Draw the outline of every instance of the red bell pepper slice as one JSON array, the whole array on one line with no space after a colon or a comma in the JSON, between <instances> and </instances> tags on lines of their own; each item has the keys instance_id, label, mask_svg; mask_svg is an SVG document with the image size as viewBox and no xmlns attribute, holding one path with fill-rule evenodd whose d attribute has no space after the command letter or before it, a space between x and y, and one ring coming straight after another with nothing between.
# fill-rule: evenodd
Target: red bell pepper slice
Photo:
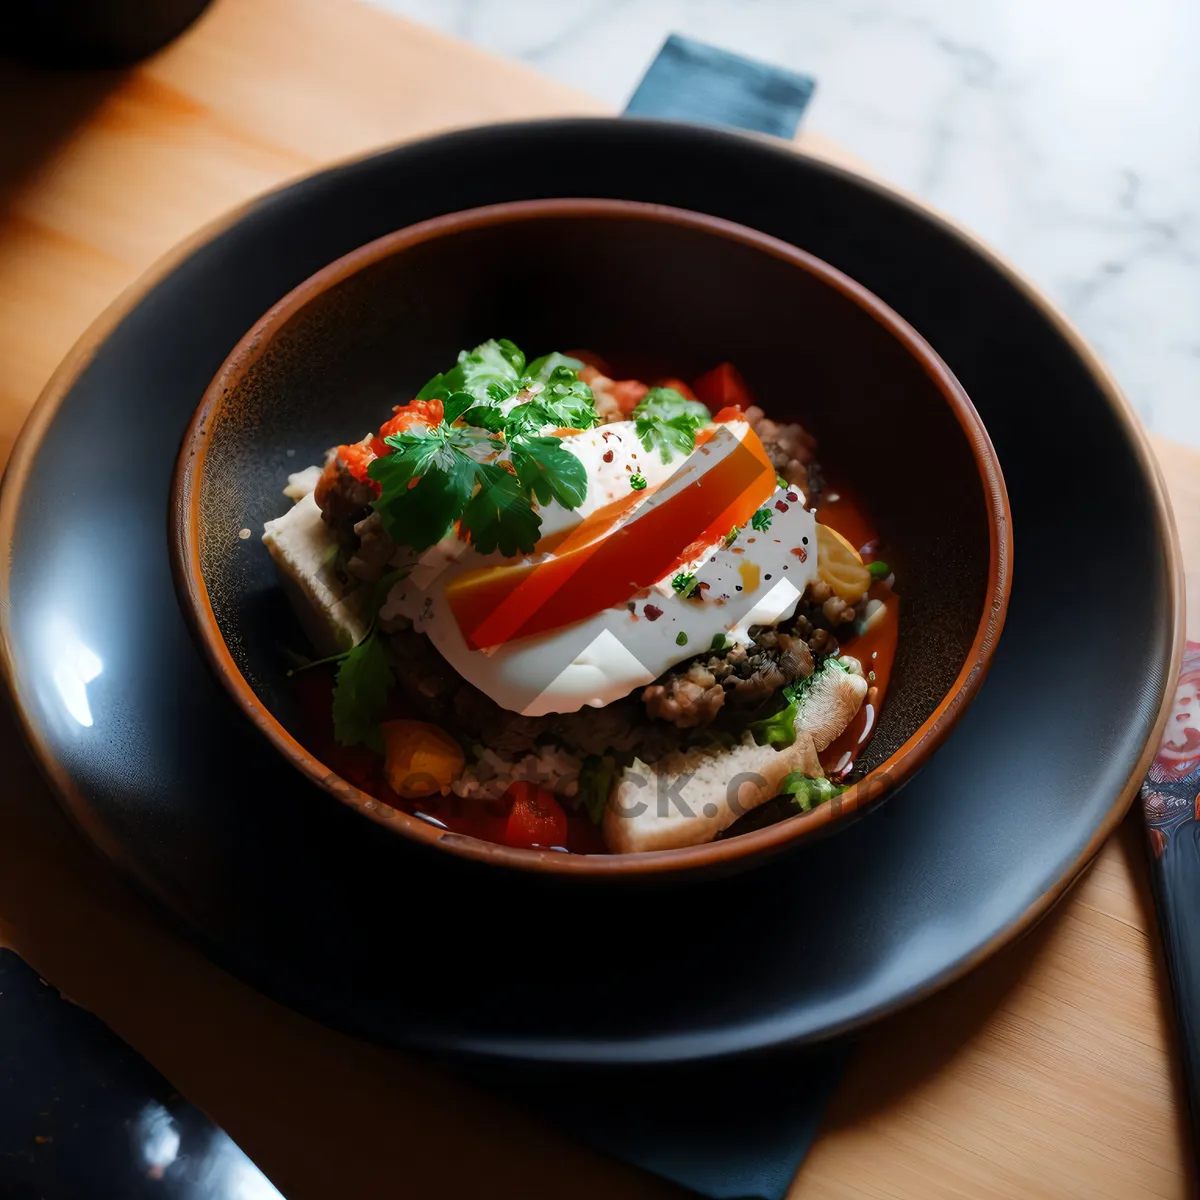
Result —
<instances>
[{"instance_id":1,"label":"red bell pepper slice","mask_svg":"<svg viewBox=\"0 0 1200 1200\"><path fill-rule=\"evenodd\" d=\"M688 480L668 495L672 480L655 490L632 494L587 518L556 546L553 555L538 563L489 567L464 573L447 586L445 596L470 649L482 649L559 628L621 604L675 570L749 518L775 490L775 471L756 434L746 426L740 432L728 431L737 442L715 456L711 451L715 436L691 454L674 477Z\"/></svg>"}]
</instances>

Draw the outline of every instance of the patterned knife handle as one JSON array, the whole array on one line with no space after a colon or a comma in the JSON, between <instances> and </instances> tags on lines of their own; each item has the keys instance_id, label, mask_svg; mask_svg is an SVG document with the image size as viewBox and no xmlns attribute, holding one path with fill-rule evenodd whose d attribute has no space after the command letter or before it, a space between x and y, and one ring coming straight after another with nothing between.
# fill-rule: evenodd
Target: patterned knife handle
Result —
<instances>
[{"instance_id":1,"label":"patterned knife handle","mask_svg":"<svg viewBox=\"0 0 1200 1200\"><path fill-rule=\"evenodd\" d=\"M1151 850L1150 874L1172 989L1183 1058L1182 1063L1194 1141L1200 1132L1200 642L1187 641L1175 701L1160 750L1142 786L1141 796Z\"/></svg>"}]
</instances>

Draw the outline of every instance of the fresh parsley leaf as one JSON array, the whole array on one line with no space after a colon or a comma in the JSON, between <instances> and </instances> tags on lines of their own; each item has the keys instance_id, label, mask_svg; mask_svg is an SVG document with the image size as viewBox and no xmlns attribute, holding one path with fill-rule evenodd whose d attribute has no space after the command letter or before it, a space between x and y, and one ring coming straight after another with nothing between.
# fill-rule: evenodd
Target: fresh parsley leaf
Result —
<instances>
[{"instance_id":1,"label":"fresh parsley leaf","mask_svg":"<svg viewBox=\"0 0 1200 1200\"><path fill-rule=\"evenodd\" d=\"M537 543L541 524L540 518L533 510L530 498L515 475L499 465L479 464L481 486L462 511L461 522L478 553L489 554L498 548L505 557L513 557L519 551L530 552Z\"/></svg>"},{"instance_id":2,"label":"fresh parsley leaf","mask_svg":"<svg viewBox=\"0 0 1200 1200\"><path fill-rule=\"evenodd\" d=\"M395 541L419 552L440 541L471 497L482 465L469 454L470 448L484 436L443 424L430 428L416 429L385 438L394 453L374 459L368 470L371 478L380 484L382 494L373 502L387 533Z\"/></svg>"},{"instance_id":3,"label":"fresh parsley leaf","mask_svg":"<svg viewBox=\"0 0 1200 1200\"><path fill-rule=\"evenodd\" d=\"M670 462L678 454L689 455L695 447L695 437L698 430L711 421L711 415L706 407L697 401L689 401L675 389L662 387L651 388L632 413L636 433L647 451L658 450L664 464Z\"/></svg>"},{"instance_id":4,"label":"fresh parsley leaf","mask_svg":"<svg viewBox=\"0 0 1200 1200\"><path fill-rule=\"evenodd\" d=\"M796 806L803 812L811 811L816 806L829 800L845 791L846 787L833 784L829 779L822 777L810 777L797 770L790 773L783 781L780 787L780 795L791 795Z\"/></svg>"},{"instance_id":5,"label":"fresh parsley leaf","mask_svg":"<svg viewBox=\"0 0 1200 1200\"><path fill-rule=\"evenodd\" d=\"M719 651L725 649L728 643L726 635L722 633L718 633L713 636L710 646L710 651Z\"/></svg>"},{"instance_id":6,"label":"fresh parsley leaf","mask_svg":"<svg viewBox=\"0 0 1200 1200\"><path fill-rule=\"evenodd\" d=\"M694 591L697 585L695 574L679 573L671 581L672 589L683 599L688 598Z\"/></svg>"},{"instance_id":7,"label":"fresh parsley leaf","mask_svg":"<svg viewBox=\"0 0 1200 1200\"><path fill-rule=\"evenodd\" d=\"M382 753L382 740L378 725L395 680L384 643L376 631L372 630L343 659L338 669L333 695L332 710L335 738L342 746L365 744Z\"/></svg>"},{"instance_id":8,"label":"fresh parsley leaf","mask_svg":"<svg viewBox=\"0 0 1200 1200\"><path fill-rule=\"evenodd\" d=\"M688 400L678 390L668 387L651 387L634 410L634 415L664 420L680 416L686 416L699 428L711 421L711 415L707 407L698 401Z\"/></svg>"},{"instance_id":9,"label":"fresh parsley leaf","mask_svg":"<svg viewBox=\"0 0 1200 1200\"><path fill-rule=\"evenodd\" d=\"M528 364L524 373L534 382L547 383L556 369L565 367L575 374L584 367L584 362L556 351L539 358Z\"/></svg>"},{"instance_id":10,"label":"fresh parsley leaf","mask_svg":"<svg viewBox=\"0 0 1200 1200\"><path fill-rule=\"evenodd\" d=\"M443 400L444 419L446 424L452 424L461 416L476 404L476 399L470 392L459 391L448 395Z\"/></svg>"},{"instance_id":11,"label":"fresh parsley leaf","mask_svg":"<svg viewBox=\"0 0 1200 1200\"><path fill-rule=\"evenodd\" d=\"M452 395L463 392L482 402L493 398L488 389L494 384L506 398L516 392L525 367L524 354L508 339L492 339L469 351L462 351L454 368L447 372L434 376L418 393L417 398L422 400L438 398L444 402Z\"/></svg>"},{"instance_id":12,"label":"fresh parsley leaf","mask_svg":"<svg viewBox=\"0 0 1200 1200\"><path fill-rule=\"evenodd\" d=\"M769 529L773 519L773 515L769 508L761 508L754 513L751 519L751 526L756 531L763 532Z\"/></svg>"},{"instance_id":13,"label":"fresh parsley leaf","mask_svg":"<svg viewBox=\"0 0 1200 1200\"><path fill-rule=\"evenodd\" d=\"M522 437L512 443L511 454L518 481L527 494L532 494L543 506L555 500L565 508L572 510L578 507L586 496L588 483L586 469L582 461L563 447L559 439L551 436Z\"/></svg>"},{"instance_id":14,"label":"fresh parsley leaf","mask_svg":"<svg viewBox=\"0 0 1200 1200\"><path fill-rule=\"evenodd\" d=\"M557 428L589 429L599 423L600 417L594 406L594 400L589 386L578 379L573 370L560 366L552 374L548 383L540 386L530 381L531 398L511 409L505 424L506 437L510 440L519 436L538 433L547 426Z\"/></svg>"},{"instance_id":15,"label":"fresh parsley leaf","mask_svg":"<svg viewBox=\"0 0 1200 1200\"><path fill-rule=\"evenodd\" d=\"M441 398L446 418L438 426L418 428L385 439L393 453L377 458L368 470L382 491L374 506L391 538L420 552L443 537L457 519L481 554L499 549L507 556L533 550L542 524L532 505L555 502L574 510L587 494L587 470L556 438L541 434L546 427L589 429L600 421L589 386L577 377L583 363L555 351L527 365L523 352L509 340L491 340L460 354L454 368L431 379L419 393L419 399ZM512 468L482 461L472 451L481 441L499 445L501 437L510 450Z\"/></svg>"},{"instance_id":16,"label":"fresh parsley leaf","mask_svg":"<svg viewBox=\"0 0 1200 1200\"><path fill-rule=\"evenodd\" d=\"M643 490L648 486L647 481L644 476L639 473L636 473L631 476L629 481L631 489L637 491Z\"/></svg>"},{"instance_id":17,"label":"fresh parsley leaf","mask_svg":"<svg viewBox=\"0 0 1200 1200\"><path fill-rule=\"evenodd\" d=\"M501 432L506 428L507 420L503 412L499 406L490 404L480 405L473 402L471 406L460 414L463 423L474 427L486 429L490 432ZM448 414L446 419L450 420Z\"/></svg>"}]
</instances>

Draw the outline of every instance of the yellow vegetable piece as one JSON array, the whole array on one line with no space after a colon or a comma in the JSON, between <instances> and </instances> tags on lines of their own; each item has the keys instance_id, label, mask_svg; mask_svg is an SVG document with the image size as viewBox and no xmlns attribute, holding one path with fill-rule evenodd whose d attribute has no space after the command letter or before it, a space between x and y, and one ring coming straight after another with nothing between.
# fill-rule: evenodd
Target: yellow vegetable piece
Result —
<instances>
[{"instance_id":1,"label":"yellow vegetable piece","mask_svg":"<svg viewBox=\"0 0 1200 1200\"><path fill-rule=\"evenodd\" d=\"M440 727L431 723L405 719L399 719L381 724L381 730L385 747L385 777L390 787L402 797L412 799L426 797L436 792L445 794L464 769L464 755L458 743Z\"/></svg>"},{"instance_id":2,"label":"yellow vegetable piece","mask_svg":"<svg viewBox=\"0 0 1200 1200\"><path fill-rule=\"evenodd\" d=\"M850 605L857 603L870 588L871 576L858 553L844 537L835 530L818 522L816 527L817 533L818 557L817 571L818 577L830 586L834 594Z\"/></svg>"}]
</instances>

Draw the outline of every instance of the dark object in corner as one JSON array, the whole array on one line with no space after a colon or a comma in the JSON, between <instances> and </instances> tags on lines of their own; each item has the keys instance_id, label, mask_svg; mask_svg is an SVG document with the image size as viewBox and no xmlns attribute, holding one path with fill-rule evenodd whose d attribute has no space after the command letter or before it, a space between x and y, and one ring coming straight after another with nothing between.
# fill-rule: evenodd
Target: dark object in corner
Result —
<instances>
[{"instance_id":1,"label":"dark object in corner","mask_svg":"<svg viewBox=\"0 0 1200 1200\"><path fill-rule=\"evenodd\" d=\"M59 68L97 68L129 66L159 50L183 32L206 8L210 0L17 0L13 4L0 5L0 54L32 65Z\"/></svg>"},{"instance_id":2,"label":"dark object in corner","mask_svg":"<svg viewBox=\"0 0 1200 1200\"><path fill-rule=\"evenodd\" d=\"M278 1191L221 1129L175 1091L161 1075L90 1013L64 999L13 952L0 948L0 1200L229 1200L241 1196L282 1200Z\"/></svg>"}]
</instances>

